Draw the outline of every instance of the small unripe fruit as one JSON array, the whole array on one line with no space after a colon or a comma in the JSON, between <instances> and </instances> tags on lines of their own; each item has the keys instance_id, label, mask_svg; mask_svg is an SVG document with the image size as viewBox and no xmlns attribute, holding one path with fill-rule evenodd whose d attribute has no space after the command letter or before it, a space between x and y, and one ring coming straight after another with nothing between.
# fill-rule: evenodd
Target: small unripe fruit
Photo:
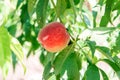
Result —
<instances>
[{"instance_id":1,"label":"small unripe fruit","mask_svg":"<svg viewBox=\"0 0 120 80\"><path fill-rule=\"evenodd\" d=\"M68 44L70 40L70 37L66 30L66 29L62 23L56 22L52 22L47 25L43 27L43 29L39 32L38 36L38 40L47 51L52 52L57 52L63 50Z\"/></svg>"}]
</instances>

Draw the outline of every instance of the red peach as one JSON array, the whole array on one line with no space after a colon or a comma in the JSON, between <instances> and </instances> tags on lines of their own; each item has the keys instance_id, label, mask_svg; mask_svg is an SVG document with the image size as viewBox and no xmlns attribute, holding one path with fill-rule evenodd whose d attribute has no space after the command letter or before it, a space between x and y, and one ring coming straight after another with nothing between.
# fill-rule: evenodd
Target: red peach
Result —
<instances>
[{"instance_id":1,"label":"red peach","mask_svg":"<svg viewBox=\"0 0 120 80\"><path fill-rule=\"evenodd\" d=\"M68 44L70 40L70 37L66 30L65 26L63 24L59 22L52 22L48 24L49 25L44 26L42 30L39 32L38 36L38 40L47 51L52 52L57 52L63 50Z\"/></svg>"}]
</instances>

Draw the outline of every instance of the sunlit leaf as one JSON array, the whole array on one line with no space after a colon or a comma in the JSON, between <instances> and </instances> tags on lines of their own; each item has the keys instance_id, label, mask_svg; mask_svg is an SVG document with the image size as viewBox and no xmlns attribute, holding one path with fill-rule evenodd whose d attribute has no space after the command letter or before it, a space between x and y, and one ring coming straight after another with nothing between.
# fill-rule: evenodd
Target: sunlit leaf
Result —
<instances>
[{"instance_id":1,"label":"sunlit leaf","mask_svg":"<svg viewBox=\"0 0 120 80\"><path fill-rule=\"evenodd\" d=\"M47 80L56 80L56 76L54 75L53 75Z\"/></svg>"},{"instance_id":2,"label":"sunlit leaf","mask_svg":"<svg viewBox=\"0 0 120 80\"><path fill-rule=\"evenodd\" d=\"M30 16L32 15L35 10L37 0L28 0L28 12Z\"/></svg>"},{"instance_id":3,"label":"sunlit leaf","mask_svg":"<svg viewBox=\"0 0 120 80\"><path fill-rule=\"evenodd\" d=\"M64 12L66 8L66 4L65 0L57 0L56 8L57 12L58 17L59 16L64 13Z\"/></svg>"},{"instance_id":4,"label":"sunlit leaf","mask_svg":"<svg viewBox=\"0 0 120 80\"><path fill-rule=\"evenodd\" d=\"M24 53L23 52L22 47L18 40L11 36L10 39L11 37L10 49L11 47L11 49L14 53L21 63L24 69L24 72L26 72L26 68L23 61L24 57Z\"/></svg>"},{"instance_id":5,"label":"sunlit leaf","mask_svg":"<svg viewBox=\"0 0 120 80\"><path fill-rule=\"evenodd\" d=\"M96 31L113 31L117 28L113 27L97 27L89 30Z\"/></svg>"},{"instance_id":6,"label":"sunlit leaf","mask_svg":"<svg viewBox=\"0 0 120 80\"><path fill-rule=\"evenodd\" d=\"M2 66L7 62L5 61L10 61L11 50L10 49L10 38L8 32L4 27L0 27L0 66Z\"/></svg>"}]
</instances>

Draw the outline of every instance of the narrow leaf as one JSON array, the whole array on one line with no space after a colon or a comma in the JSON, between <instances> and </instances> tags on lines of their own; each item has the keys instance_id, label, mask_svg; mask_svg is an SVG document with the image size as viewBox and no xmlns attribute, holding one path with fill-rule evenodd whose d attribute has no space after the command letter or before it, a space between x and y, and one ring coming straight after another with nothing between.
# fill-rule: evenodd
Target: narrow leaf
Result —
<instances>
[{"instance_id":1,"label":"narrow leaf","mask_svg":"<svg viewBox=\"0 0 120 80\"><path fill-rule=\"evenodd\" d=\"M92 57L94 57L95 50L96 46L96 42L94 41L89 41L88 39L87 43L90 48L90 49L92 53Z\"/></svg>"},{"instance_id":2,"label":"narrow leaf","mask_svg":"<svg viewBox=\"0 0 120 80\"><path fill-rule=\"evenodd\" d=\"M46 15L48 3L49 0L39 0L36 7L37 21L40 27L43 27L45 23L46 19Z\"/></svg>"},{"instance_id":3,"label":"narrow leaf","mask_svg":"<svg viewBox=\"0 0 120 80\"><path fill-rule=\"evenodd\" d=\"M107 59L103 59L102 61L103 61L110 65L111 68L112 66L112 68L116 73L119 78L120 78L120 68L113 62Z\"/></svg>"},{"instance_id":4,"label":"narrow leaf","mask_svg":"<svg viewBox=\"0 0 120 80\"><path fill-rule=\"evenodd\" d=\"M18 7L25 1L23 0L18 0L16 7L16 8L20 8Z\"/></svg>"},{"instance_id":5,"label":"narrow leaf","mask_svg":"<svg viewBox=\"0 0 120 80\"><path fill-rule=\"evenodd\" d=\"M12 50L20 61L22 61L24 57L24 54L22 50L22 47L18 40L12 37L11 38L11 45L10 46Z\"/></svg>"},{"instance_id":6,"label":"narrow leaf","mask_svg":"<svg viewBox=\"0 0 120 80\"><path fill-rule=\"evenodd\" d=\"M93 27L96 27L96 23L97 11L92 11L93 19Z\"/></svg>"},{"instance_id":7,"label":"narrow leaf","mask_svg":"<svg viewBox=\"0 0 120 80\"><path fill-rule=\"evenodd\" d=\"M57 0L56 8L57 14L57 16L59 16L64 13L64 12L66 8L66 1L64 0Z\"/></svg>"},{"instance_id":8,"label":"narrow leaf","mask_svg":"<svg viewBox=\"0 0 120 80\"><path fill-rule=\"evenodd\" d=\"M52 67L51 64L51 62L50 62L45 66L43 74L43 79L47 80L49 78L49 74Z\"/></svg>"},{"instance_id":9,"label":"narrow leaf","mask_svg":"<svg viewBox=\"0 0 120 80\"><path fill-rule=\"evenodd\" d=\"M109 21L106 15L102 16L100 23L101 28L102 27L106 27Z\"/></svg>"},{"instance_id":10,"label":"narrow leaf","mask_svg":"<svg viewBox=\"0 0 120 80\"><path fill-rule=\"evenodd\" d=\"M103 80L109 80L109 79L105 72L101 69L100 68L101 75L102 73Z\"/></svg>"},{"instance_id":11,"label":"narrow leaf","mask_svg":"<svg viewBox=\"0 0 120 80\"><path fill-rule=\"evenodd\" d=\"M120 69L120 58L119 58L116 56L114 56L113 59L114 61L118 66Z\"/></svg>"},{"instance_id":12,"label":"narrow leaf","mask_svg":"<svg viewBox=\"0 0 120 80\"><path fill-rule=\"evenodd\" d=\"M5 61L10 61L11 50L10 49L10 38L8 32L4 27L0 27L0 66L2 66L7 62Z\"/></svg>"},{"instance_id":13,"label":"narrow leaf","mask_svg":"<svg viewBox=\"0 0 120 80\"><path fill-rule=\"evenodd\" d=\"M56 78L55 74L51 76L48 80L56 80Z\"/></svg>"},{"instance_id":14,"label":"narrow leaf","mask_svg":"<svg viewBox=\"0 0 120 80\"><path fill-rule=\"evenodd\" d=\"M112 55L110 49L106 47L102 46L96 46L96 49L102 53L102 54L108 58L108 59L113 60L112 57Z\"/></svg>"},{"instance_id":15,"label":"narrow leaf","mask_svg":"<svg viewBox=\"0 0 120 80\"><path fill-rule=\"evenodd\" d=\"M111 21L111 13L114 1L115 0L108 0L106 1L105 12L101 20L100 25L102 27L106 27L109 21L110 23Z\"/></svg>"},{"instance_id":16,"label":"narrow leaf","mask_svg":"<svg viewBox=\"0 0 120 80\"><path fill-rule=\"evenodd\" d=\"M83 13L83 18L87 26L91 26L89 18L85 15Z\"/></svg>"},{"instance_id":17,"label":"narrow leaf","mask_svg":"<svg viewBox=\"0 0 120 80\"><path fill-rule=\"evenodd\" d=\"M29 16L31 16L35 10L37 0L28 0L28 10Z\"/></svg>"},{"instance_id":18,"label":"narrow leaf","mask_svg":"<svg viewBox=\"0 0 120 80\"><path fill-rule=\"evenodd\" d=\"M24 53L23 52L22 47L18 40L11 36L10 35L11 40L10 47L11 49L14 53L21 63L24 69L24 72L26 72L26 68L23 61L24 57Z\"/></svg>"},{"instance_id":19,"label":"narrow leaf","mask_svg":"<svg viewBox=\"0 0 120 80\"><path fill-rule=\"evenodd\" d=\"M113 27L97 27L89 30L93 31L113 31L117 28Z\"/></svg>"}]
</instances>

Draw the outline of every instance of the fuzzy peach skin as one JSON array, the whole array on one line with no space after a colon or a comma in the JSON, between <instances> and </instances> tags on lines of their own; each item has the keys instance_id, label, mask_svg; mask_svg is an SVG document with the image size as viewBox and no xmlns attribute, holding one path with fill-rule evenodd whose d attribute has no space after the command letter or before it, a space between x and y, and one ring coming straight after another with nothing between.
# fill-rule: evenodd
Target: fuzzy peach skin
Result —
<instances>
[{"instance_id":1,"label":"fuzzy peach skin","mask_svg":"<svg viewBox=\"0 0 120 80\"><path fill-rule=\"evenodd\" d=\"M38 36L38 40L47 51L52 52L57 52L63 50L68 44L70 40L70 37L67 31L66 30L65 26L61 23L59 22L52 22L48 24L49 25L44 26L42 30L39 32Z\"/></svg>"}]
</instances>

